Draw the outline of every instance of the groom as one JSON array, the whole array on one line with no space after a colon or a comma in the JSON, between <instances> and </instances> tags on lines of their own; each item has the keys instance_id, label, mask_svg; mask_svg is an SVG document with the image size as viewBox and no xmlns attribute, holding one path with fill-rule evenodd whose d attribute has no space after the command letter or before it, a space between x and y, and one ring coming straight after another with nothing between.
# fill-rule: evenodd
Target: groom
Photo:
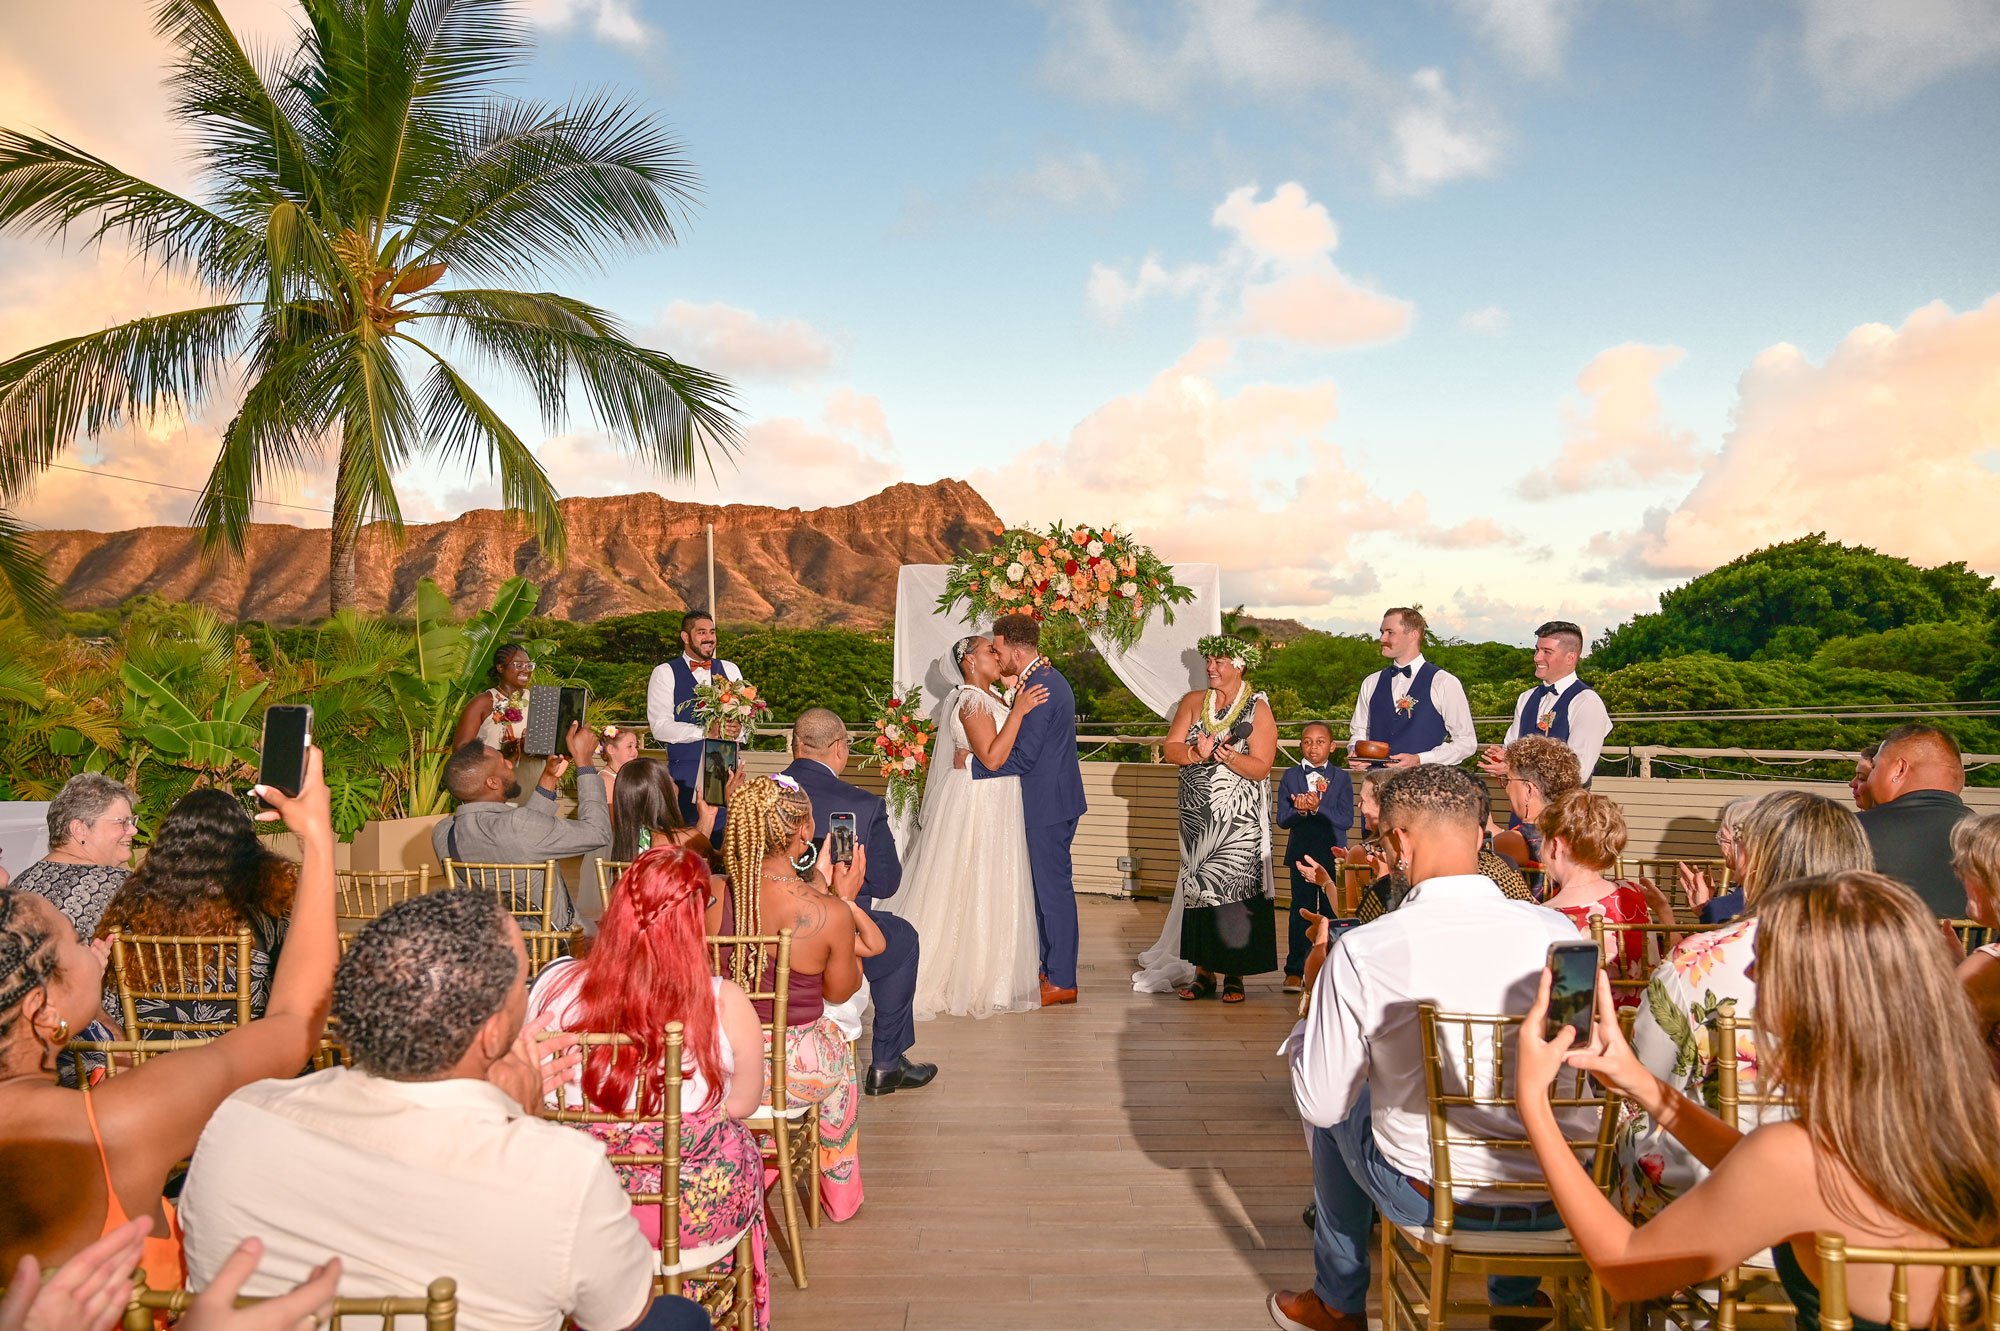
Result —
<instances>
[{"instance_id":1,"label":"groom","mask_svg":"<svg viewBox=\"0 0 2000 1331\"><path fill-rule=\"evenodd\" d=\"M1004 673L1017 675L1019 688L1039 683L1049 690L1048 702L1025 714L1009 759L999 768L991 771L975 758L970 761L974 779L1015 775L1020 778L1041 955L1041 997L1043 1007L1077 1002L1078 924L1072 876L1071 848L1079 818L1086 808L1077 749L1074 696L1066 678L1039 654L1039 622L1026 614L1002 616L992 628Z\"/></svg>"}]
</instances>

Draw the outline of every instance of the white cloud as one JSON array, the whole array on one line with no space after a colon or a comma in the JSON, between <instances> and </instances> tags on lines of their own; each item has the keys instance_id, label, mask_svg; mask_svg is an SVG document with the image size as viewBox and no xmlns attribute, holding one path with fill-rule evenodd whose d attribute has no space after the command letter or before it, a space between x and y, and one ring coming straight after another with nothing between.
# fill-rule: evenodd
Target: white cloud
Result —
<instances>
[{"instance_id":1,"label":"white cloud","mask_svg":"<svg viewBox=\"0 0 2000 1331\"><path fill-rule=\"evenodd\" d=\"M1522 72L1533 77L1550 77L1561 71L1571 33L1587 0L1455 0L1455 7L1471 21L1480 35Z\"/></svg>"},{"instance_id":2,"label":"white cloud","mask_svg":"<svg viewBox=\"0 0 2000 1331\"><path fill-rule=\"evenodd\" d=\"M1461 331L1486 336L1497 336L1507 331L1510 321L1508 313L1504 308L1497 306L1489 306L1464 313L1458 321Z\"/></svg>"},{"instance_id":3,"label":"white cloud","mask_svg":"<svg viewBox=\"0 0 2000 1331\"><path fill-rule=\"evenodd\" d=\"M1821 364L1787 343L1759 353L1739 383L1735 422L1721 453L1679 505L1648 513L1638 530L1600 536L1590 548L1613 562L1609 575L1660 576L1704 571L1751 549L1815 531L1925 563L1963 560L1984 571L2000 570L2000 475L1981 462L2000 437L2000 294L1961 315L1936 302L1912 313L1900 329L1874 323L1855 328Z\"/></svg>"},{"instance_id":4,"label":"white cloud","mask_svg":"<svg viewBox=\"0 0 2000 1331\"><path fill-rule=\"evenodd\" d=\"M517 0L518 6L531 24L553 32L565 32L585 26L599 40L631 48L644 47L652 41L656 33L640 19L633 0Z\"/></svg>"},{"instance_id":5,"label":"white cloud","mask_svg":"<svg viewBox=\"0 0 2000 1331\"><path fill-rule=\"evenodd\" d=\"M682 361L728 377L798 378L825 370L833 364L837 350L831 340L808 323L796 318L765 319L750 310L717 301L700 305L678 299L670 304L645 338Z\"/></svg>"},{"instance_id":6,"label":"white cloud","mask_svg":"<svg viewBox=\"0 0 2000 1331\"><path fill-rule=\"evenodd\" d=\"M1044 152L1028 170L989 180L979 191L993 210L1017 209L1023 202L1039 202L1065 209L1107 209L1119 205L1125 192L1117 176L1095 152L1080 148L1059 152Z\"/></svg>"},{"instance_id":7,"label":"white cloud","mask_svg":"<svg viewBox=\"0 0 2000 1331\"><path fill-rule=\"evenodd\" d=\"M1519 534L1509 531L1490 518L1477 517L1466 520L1448 528L1427 524L1409 530L1405 535L1418 543L1438 549L1461 550L1520 545L1523 539Z\"/></svg>"},{"instance_id":8,"label":"white cloud","mask_svg":"<svg viewBox=\"0 0 2000 1331\"><path fill-rule=\"evenodd\" d=\"M1094 263L1086 288L1087 299L1100 317L1115 321L1133 306L1156 294L1199 297L1205 321L1221 321L1236 336L1314 347L1345 347L1386 341L1406 333L1415 312L1411 302L1376 293L1352 280L1330 258L1338 243L1338 229L1324 206L1311 200L1302 186L1288 181L1260 203L1255 185L1233 190L1213 212L1211 222L1234 238L1214 263L1167 268L1151 255L1128 276L1114 267Z\"/></svg>"},{"instance_id":9,"label":"white cloud","mask_svg":"<svg viewBox=\"0 0 2000 1331\"><path fill-rule=\"evenodd\" d=\"M1114 0L1078 0L1049 6L1051 35L1042 73L1053 86L1076 99L1166 112L1222 97L1279 104L1311 123L1333 127L1371 161L1378 190L1390 196L1413 196L1458 178L1491 174L1497 166L1504 137L1490 111L1450 91L1440 70L1425 68L1405 77L1378 69L1354 35L1288 0L1174 0L1169 4L1126 5ZM1527 0L1538 5L1561 5L1564 0Z\"/></svg>"},{"instance_id":10,"label":"white cloud","mask_svg":"<svg viewBox=\"0 0 2000 1331\"><path fill-rule=\"evenodd\" d=\"M2000 61L2000 0L1798 0L1801 20L1800 45L1805 66L1830 104L1868 107L1889 106L1942 78Z\"/></svg>"},{"instance_id":11,"label":"white cloud","mask_svg":"<svg viewBox=\"0 0 2000 1331\"><path fill-rule=\"evenodd\" d=\"M1692 432L1667 425L1656 386L1658 376L1685 358L1683 349L1627 343L1598 354L1579 374L1575 383L1584 400L1563 405L1564 441L1555 462L1526 476L1518 488L1523 498L1536 499L1656 480L1697 471L1703 461Z\"/></svg>"}]
</instances>

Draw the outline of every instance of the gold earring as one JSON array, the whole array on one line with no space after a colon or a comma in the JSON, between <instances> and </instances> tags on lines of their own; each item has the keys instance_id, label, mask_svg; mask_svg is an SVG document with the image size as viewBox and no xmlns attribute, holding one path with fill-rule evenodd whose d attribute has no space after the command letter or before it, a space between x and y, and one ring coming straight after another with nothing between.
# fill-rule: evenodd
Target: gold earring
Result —
<instances>
[{"instance_id":1,"label":"gold earring","mask_svg":"<svg viewBox=\"0 0 2000 1331\"><path fill-rule=\"evenodd\" d=\"M53 1042L58 1048L67 1044L71 1037L71 1031L66 1018L59 1018L58 1026L53 1038Z\"/></svg>"}]
</instances>

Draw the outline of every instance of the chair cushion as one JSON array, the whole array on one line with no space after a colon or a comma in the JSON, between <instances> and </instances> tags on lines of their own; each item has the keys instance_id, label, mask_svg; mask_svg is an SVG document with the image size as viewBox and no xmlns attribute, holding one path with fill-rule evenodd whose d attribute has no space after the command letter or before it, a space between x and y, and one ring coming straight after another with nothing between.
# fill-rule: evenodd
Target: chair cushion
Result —
<instances>
[{"instance_id":1,"label":"chair cushion","mask_svg":"<svg viewBox=\"0 0 2000 1331\"><path fill-rule=\"evenodd\" d=\"M741 1121L753 1127L761 1123L771 1123L775 1115L768 1105L760 1105L756 1110ZM789 1107L781 1116L788 1121L797 1121L805 1117L815 1106L811 1104Z\"/></svg>"},{"instance_id":2,"label":"chair cushion","mask_svg":"<svg viewBox=\"0 0 2000 1331\"><path fill-rule=\"evenodd\" d=\"M682 1248L679 1262L670 1266L662 1261L658 1272L663 1275L678 1275L702 1269L729 1255L748 1231L747 1225L744 1230L723 1240L696 1248Z\"/></svg>"}]
</instances>

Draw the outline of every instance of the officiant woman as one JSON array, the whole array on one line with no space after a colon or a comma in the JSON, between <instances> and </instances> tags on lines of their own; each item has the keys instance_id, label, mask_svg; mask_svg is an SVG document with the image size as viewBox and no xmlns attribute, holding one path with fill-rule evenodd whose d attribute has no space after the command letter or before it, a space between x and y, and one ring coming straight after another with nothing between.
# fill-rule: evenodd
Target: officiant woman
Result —
<instances>
[{"instance_id":1,"label":"officiant woman","mask_svg":"<svg viewBox=\"0 0 2000 1331\"><path fill-rule=\"evenodd\" d=\"M1260 659L1257 648L1232 636L1205 636L1197 646L1204 658L1209 687L1183 697L1168 730L1165 759L1179 766L1179 824L1181 859L1177 889L1183 909L1180 945L1182 958L1196 967L1195 981L1176 990L1181 999L1195 1001L1221 993L1224 1004L1244 1002L1243 977L1278 969L1273 903L1265 878L1270 846L1270 803L1266 782L1277 752L1276 724L1265 695L1252 689L1245 675Z\"/></svg>"}]
</instances>

